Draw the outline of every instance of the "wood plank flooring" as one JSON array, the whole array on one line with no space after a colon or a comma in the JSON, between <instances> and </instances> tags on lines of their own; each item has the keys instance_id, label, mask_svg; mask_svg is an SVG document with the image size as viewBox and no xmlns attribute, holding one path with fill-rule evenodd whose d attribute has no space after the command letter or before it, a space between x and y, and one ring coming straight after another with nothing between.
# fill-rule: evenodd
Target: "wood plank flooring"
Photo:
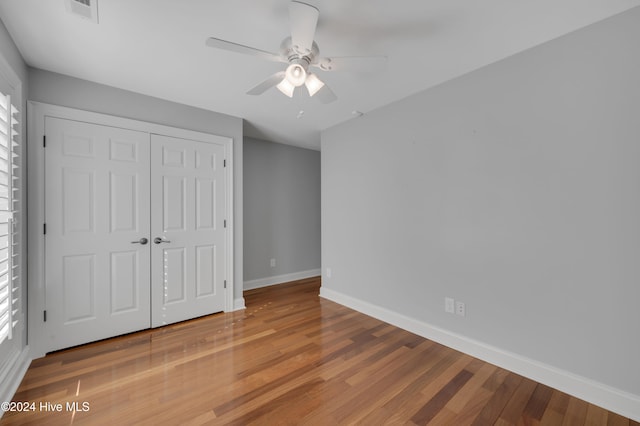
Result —
<instances>
[{"instance_id":1,"label":"wood plank flooring","mask_svg":"<svg viewBox=\"0 0 640 426\"><path fill-rule=\"evenodd\" d=\"M6 413L0 421L2 425L132 424L165 425L177 424L194 425L206 424L259 425L294 424L323 425L363 424L508 425L640 425L633 421L550 388L318 297L320 280L315 278L246 292L247 310L238 312L213 315L166 327L137 333L54 353L33 361L13 401L35 403L35 411ZM46 411L40 403L62 404L62 411Z\"/></svg>"}]
</instances>

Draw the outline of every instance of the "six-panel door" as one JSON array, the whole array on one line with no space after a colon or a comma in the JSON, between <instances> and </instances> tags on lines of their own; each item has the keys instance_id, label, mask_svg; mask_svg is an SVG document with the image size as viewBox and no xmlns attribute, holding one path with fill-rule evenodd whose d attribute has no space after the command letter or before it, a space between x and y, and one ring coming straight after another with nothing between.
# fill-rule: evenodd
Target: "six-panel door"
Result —
<instances>
[{"instance_id":1,"label":"six-panel door","mask_svg":"<svg viewBox=\"0 0 640 426\"><path fill-rule=\"evenodd\" d=\"M152 204L151 218L153 247L152 254L152 326L155 327L224 310L225 244L225 196L224 145L215 144L151 134Z\"/></svg>"},{"instance_id":2,"label":"six-panel door","mask_svg":"<svg viewBox=\"0 0 640 426\"><path fill-rule=\"evenodd\" d=\"M46 218L46 233L45 237L47 333L51 343L50 350L63 348L150 327L150 257L149 244L143 245L140 240L150 235L150 203L149 134L135 131L47 117L45 123L46 133L45 192Z\"/></svg>"}]
</instances>

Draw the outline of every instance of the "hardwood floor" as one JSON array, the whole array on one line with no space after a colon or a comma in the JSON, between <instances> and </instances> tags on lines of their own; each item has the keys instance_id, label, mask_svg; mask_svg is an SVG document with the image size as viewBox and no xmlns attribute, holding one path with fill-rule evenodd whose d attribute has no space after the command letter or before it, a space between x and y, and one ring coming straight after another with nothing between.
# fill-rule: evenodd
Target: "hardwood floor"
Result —
<instances>
[{"instance_id":1,"label":"hardwood floor","mask_svg":"<svg viewBox=\"0 0 640 426\"><path fill-rule=\"evenodd\" d=\"M233 424L242 425L302 424L317 425L359 424L512 425L640 425L635 422L555 390L318 297L319 277L283 285L245 292L247 307L245 311L210 316L154 330L141 332L51 354L33 362L13 400L35 404L35 412L6 412L0 421L3 425L130 424L165 425ZM61 411L48 411L56 408L55 404L61 404Z\"/></svg>"}]
</instances>

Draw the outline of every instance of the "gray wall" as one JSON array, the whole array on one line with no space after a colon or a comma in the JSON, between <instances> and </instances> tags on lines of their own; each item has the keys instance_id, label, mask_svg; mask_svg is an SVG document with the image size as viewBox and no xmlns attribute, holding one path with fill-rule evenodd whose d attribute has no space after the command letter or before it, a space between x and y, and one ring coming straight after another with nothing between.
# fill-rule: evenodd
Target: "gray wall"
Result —
<instances>
[{"instance_id":1,"label":"gray wall","mask_svg":"<svg viewBox=\"0 0 640 426\"><path fill-rule=\"evenodd\" d=\"M248 281L306 271L320 269L320 152L249 138L244 140L244 280ZM276 259L276 267L270 267L270 258Z\"/></svg>"},{"instance_id":2,"label":"gray wall","mask_svg":"<svg viewBox=\"0 0 640 426\"><path fill-rule=\"evenodd\" d=\"M23 95L25 99L25 103L26 105L26 100L28 77L27 67L20 53L7 30L3 22L0 19L0 53L5 60L22 81L23 85Z\"/></svg>"},{"instance_id":3,"label":"gray wall","mask_svg":"<svg viewBox=\"0 0 640 426\"><path fill-rule=\"evenodd\" d=\"M243 268L243 237L243 203L242 188L243 146L242 119L156 98L38 69L29 68L30 100L112 115L229 137L234 139L234 206L235 210L234 221L234 253L235 257L234 276L235 280L234 299L242 298Z\"/></svg>"},{"instance_id":4,"label":"gray wall","mask_svg":"<svg viewBox=\"0 0 640 426\"><path fill-rule=\"evenodd\" d=\"M638 334L640 319L640 147L640 7L512 57L323 132L322 137L322 191L323 267L332 267L332 278L323 277L323 287L493 346L640 396L640 341ZM444 313L445 295L466 302L467 318Z\"/></svg>"}]
</instances>

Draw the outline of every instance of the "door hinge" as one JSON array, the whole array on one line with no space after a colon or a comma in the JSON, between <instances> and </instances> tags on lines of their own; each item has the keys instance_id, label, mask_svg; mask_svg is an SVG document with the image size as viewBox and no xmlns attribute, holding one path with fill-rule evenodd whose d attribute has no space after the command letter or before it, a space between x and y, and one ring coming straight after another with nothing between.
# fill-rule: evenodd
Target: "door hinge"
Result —
<instances>
[{"instance_id":1,"label":"door hinge","mask_svg":"<svg viewBox=\"0 0 640 426\"><path fill-rule=\"evenodd\" d=\"M226 290L227 286L227 282L228 281L224 280L224 287Z\"/></svg>"},{"instance_id":2,"label":"door hinge","mask_svg":"<svg viewBox=\"0 0 640 426\"><path fill-rule=\"evenodd\" d=\"M47 312L45 309L43 312L43 317L45 323L47 320Z\"/></svg>"},{"instance_id":3,"label":"door hinge","mask_svg":"<svg viewBox=\"0 0 640 426\"><path fill-rule=\"evenodd\" d=\"M43 234L46 235L47 230L46 223L44 223L43 226Z\"/></svg>"},{"instance_id":4,"label":"door hinge","mask_svg":"<svg viewBox=\"0 0 640 426\"><path fill-rule=\"evenodd\" d=\"M224 159L223 162L223 167L226 167L226 159Z\"/></svg>"},{"instance_id":5,"label":"door hinge","mask_svg":"<svg viewBox=\"0 0 640 426\"><path fill-rule=\"evenodd\" d=\"M43 135L43 148L46 148L46 135Z\"/></svg>"},{"instance_id":6,"label":"door hinge","mask_svg":"<svg viewBox=\"0 0 640 426\"><path fill-rule=\"evenodd\" d=\"M223 221L224 225L224 228L228 227L227 226L227 221L225 220Z\"/></svg>"}]
</instances>

